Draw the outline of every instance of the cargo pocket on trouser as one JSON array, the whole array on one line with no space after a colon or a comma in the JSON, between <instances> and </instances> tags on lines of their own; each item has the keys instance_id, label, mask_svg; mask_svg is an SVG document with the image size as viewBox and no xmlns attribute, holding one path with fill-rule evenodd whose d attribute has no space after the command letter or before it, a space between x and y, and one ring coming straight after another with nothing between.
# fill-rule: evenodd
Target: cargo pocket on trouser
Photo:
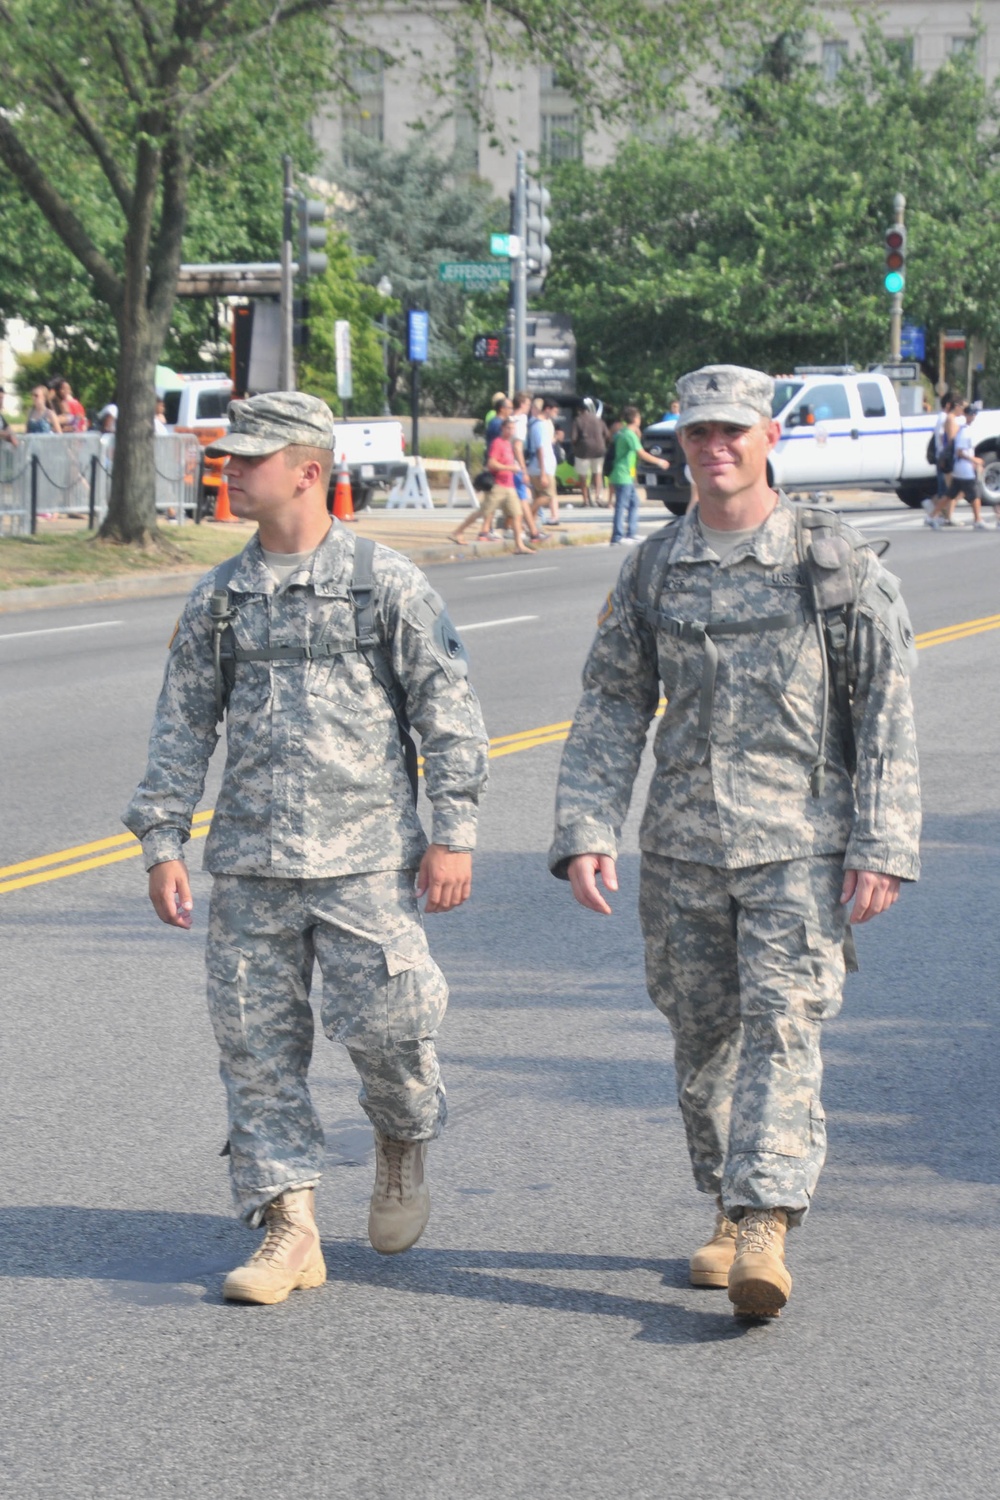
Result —
<instances>
[{"instance_id":1,"label":"cargo pocket on trouser","mask_svg":"<svg viewBox=\"0 0 1000 1500\"><path fill-rule=\"evenodd\" d=\"M285 1188L316 1181L322 1157L323 1135L308 1092L307 1073L312 1050L313 1022L310 1002L298 974L277 971L238 949L212 945L206 955L209 1014L220 1052L220 1074L227 1093L229 1162L234 1200L242 1217L256 1223L264 1205Z\"/></svg>"},{"instance_id":2,"label":"cargo pocket on trouser","mask_svg":"<svg viewBox=\"0 0 1000 1500\"><path fill-rule=\"evenodd\" d=\"M426 1139L436 1135L445 1117L445 1100L433 1038L445 1013L448 995L445 978L430 954L422 928L416 927L380 944L339 932L317 931L317 951L324 977L323 1024L328 1036L345 1044L363 1082L359 1100L377 1129L394 1139Z\"/></svg>"}]
</instances>

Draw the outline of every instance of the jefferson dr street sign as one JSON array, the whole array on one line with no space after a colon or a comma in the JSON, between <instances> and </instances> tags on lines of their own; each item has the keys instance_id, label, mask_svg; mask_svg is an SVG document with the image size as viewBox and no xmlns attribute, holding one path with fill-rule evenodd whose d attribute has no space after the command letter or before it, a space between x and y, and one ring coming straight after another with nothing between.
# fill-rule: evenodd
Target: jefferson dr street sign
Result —
<instances>
[{"instance_id":1,"label":"jefferson dr street sign","mask_svg":"<svg viewBox=\"0 0 1000 1500\"><path fill-rule=\"evenodd\" d=\"M439 263L438 274L439 281L445 283L456 283L481 287L510 281L510 263L501 261L464 261Z\"/></svg>"}]
</instances>

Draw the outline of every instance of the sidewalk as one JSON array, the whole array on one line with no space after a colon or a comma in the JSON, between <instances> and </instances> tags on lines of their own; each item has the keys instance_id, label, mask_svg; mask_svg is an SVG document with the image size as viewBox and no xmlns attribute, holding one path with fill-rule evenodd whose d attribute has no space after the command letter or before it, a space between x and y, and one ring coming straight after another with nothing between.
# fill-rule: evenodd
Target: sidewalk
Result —
<instances>
[{"instance_id":1,"label":"sidewalk","mask_svg":"<svg viewBox=\"0 0 1000 1500\"><path fill-rule=\"evenodd\" d=\"M405 554L421 567L514 553L511 540L480 542L471 539L463 546L451 541L451 534L470 510L436 507L434 512L410 510L365 510L352 524L357 532ZM183 567L155 573L136 573L83 581L0 589L0 613L48 608L77 603L125 598L186 595L212 564L192 568ZM592 545L607 542L610 530L610 511L575 508L561 516L564 528L552 534L539 550L549 550L562 545ZM254 531L254 525L239 523L216 527L208 521L202 525L231 540L231 546L220 552L219 560L242 549ZM650 516L663 517L661 507L649 507Z\"/></svg>"},{"instance_id":2,"label":"sidewalk","mask_svg":"<svg viewBox=\"0 0 1000 1500\"><path fill-rule=\"evenodd\" d=\"M469 513L469 509L438 506L433 511L365 509L353 524L359 533L401 552L422 567L512 554L511 540L454 544L450 534ZM186 595L211 564L194 568L184 567L156 573L137 573L94 580L0 590L0 613L55 607L76 603L124 598ZM561 529L550 536L539 551L563 546L606 545L610 539L611 509L588 508L563 500L560 505ZM848 513L879 508L894 501L894 497L869 491L840 491L832 508ZM216 527L208 521L203 526L232 538L232 547L219 553L218 560L241 549L254 531L253 525L237 523ZM661 504L641 504L638 524L645 535L672 519Z\"/></svg>"}]
</instances>

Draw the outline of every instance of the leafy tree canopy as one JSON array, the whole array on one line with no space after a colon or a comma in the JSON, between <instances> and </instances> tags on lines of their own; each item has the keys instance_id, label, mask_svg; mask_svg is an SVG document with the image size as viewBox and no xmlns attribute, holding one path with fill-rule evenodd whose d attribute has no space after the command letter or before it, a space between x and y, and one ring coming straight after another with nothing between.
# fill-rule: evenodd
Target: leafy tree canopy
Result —
<instances>
[{"instance_id":1,"label":"leafy tree canopy","mask_svg":"<svg viewBox=\"0 0 1000 1500\"><path fill-rule=\"evenodd\" d=\"M799 363L864 363L888 355L889 299L882 286L883 233L892 220L894 193L907 195L908 256L904 316L927 326L929 343L942 325L1000 338L1000 307L993 293L1000 271L1000 145L998 101L974 69L949 61L934 77L917 76L872 26L860 56L825 85L792 36L761 47L738 81L713 92L714 122L702 133L678 132L661 148L630 140L612 165L597 171L567 164L554 180L553 267L545 293L545 305L574 314L583 383L615 403L638 399L648 411L661 410L678 374L704 363L724 360L782 372Z\"/></svg>"}]
</instances>

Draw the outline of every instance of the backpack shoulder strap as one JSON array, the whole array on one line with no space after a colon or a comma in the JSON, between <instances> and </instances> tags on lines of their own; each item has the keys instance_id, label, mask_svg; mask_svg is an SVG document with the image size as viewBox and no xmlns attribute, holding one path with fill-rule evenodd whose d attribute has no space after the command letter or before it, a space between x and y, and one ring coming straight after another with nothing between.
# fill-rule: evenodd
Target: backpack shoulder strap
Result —
<instances>
[{"instance_id":1,"label":"backpack shoulder strap","mask_svg":"<svg viewBox=\"0 0 1000 1500\"><path fill-rule=\"evenodd\" d=\"M368 664L373 676L385 693L396 718L414 803L417 799L418 759L406 711L404 691L396 676L387 650L378 633L374 604L375 592L373 565L375 545L372 539L358 535L355 539L353 570L349 592L354 610L356 647Z\"/></svg>"},{"instance_id":2,"label":"backpack shoulder strap","mask_svg":"<svg viewBox=\"0 0 1000 1500\"><path fill-rule=\"evenodd\" d=\"M853 644L856 625L855 607L858 593L858 572L857 551L868 544L866 539L846 530L837 514L804 508L795 512L796 551L811 598L824 669L842 721L844 759L849 774L854 777L857 759L852 710L855 675L853 668ZM829 691L824 698L818 758L813 770L813 791L820 795L825 777L825 753Z\"/></svg>"},{"instance_id":3,"label":"backpack shoulder strap","mask_svg":"<svg viewBox=\"0 0 1000 1500\"><path fill-rule=\"evenodd\" d=\"M231 623L233 612L230 606L229 585L242 558L242 552L223 561L215 571L214 586L209 602L209 612L212 629L212 643L216 721L220 722L224 717L235 680L235 637Z\"/></svg>"},{"instance_id":4,"label":"backpack shoulder strap","mask_svg":"<svg viewBox=\"0 0 1000 1500\"><path fill-rule=\"evenodd\" d=\"M659 600L668 566L671 548L684 517L678 517L647 539L640 549L638 570L636 582L636 608L640 618L647 624L651 624L659 608Z\"/></svg>"}]
</instances>

